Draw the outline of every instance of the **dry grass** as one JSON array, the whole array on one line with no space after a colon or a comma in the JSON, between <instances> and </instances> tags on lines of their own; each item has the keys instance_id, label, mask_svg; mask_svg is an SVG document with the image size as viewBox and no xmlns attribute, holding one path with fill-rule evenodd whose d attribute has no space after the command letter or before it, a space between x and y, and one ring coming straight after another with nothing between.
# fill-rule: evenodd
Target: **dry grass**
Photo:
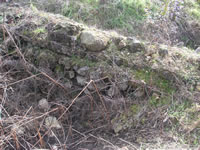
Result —
<instances>
[{"instance_id":1,"label":"dry grass","mask_svg":"<svg viewBox=\"0 0 200 150\"><path fill-rule=\"evenodd\" d=\"M173 125L172 121L167 112L169 107L163 106L156 108L148 106L150 98L153 92L168 96L174 101L174 99L181 101L183 97L188 97L193 96L193 93L187 91L186 87L182 88L181 95L172 95L164 92L159 89L155 88L151 81L148 85L140 80L127 80L133 85L137 86L136 91L132 86L129 91L133 93L141 89L146 93L144 99L139 101L134 97L126 97L126 93L118 93L118 96L110 98L103 95L110 87L115 88L121 81L117 80L117 75L125 70L119 68L113 63L112 70L114 78L105 77L94 81L90 80L84 88L77 87L73 90L65 88L59 78L49 74L41 69L37 68L27 60L22 52L22 47L15 41L19 41L4 23L1 27L3 31L3 39L5 44L7 39L14 45L13 52L4 54L1 58L0 75L0 129L1 133L0 140L0 149L23 149L46 148L52 149L56 147L60 149L77 149L88 145L92 148L95 146L101 149L108 148L115 150L121 149L122 145L128 145L123 149L141 149L151 147L153 150L153 145L147 143L152 143L156 142L156 137L160 137L160 133L163 139L168 138L170 142L174 140L173 135L166 135L164 130L169 126ZM113 133L111 121L116 115L128 111L130 105L136 102L144 106L139 115L137 124L127 131L125 131L118 136ZM61 124L62 129L48 128L45 124L45 118L51 116L56 116ZM51 107L48 111L38 109L38 100L45 97L50 101ZM162 148L162 143L168 146L171 144L164 141L155 146ZM5 62L10 61L12 65L9 67L5 67ZM90 85L94 88L94 92L87 92ZM162 26L168 32L167 23ZM23 64L19 67L16 62ZM176 77L178 83L182 82ZM166 40L170 45L170 39ZM175 147L179 141L177 139ZM165 35L169 38L169 35ZM153 43L156 41L150 41Z\"/></svg>"}]
</instances>

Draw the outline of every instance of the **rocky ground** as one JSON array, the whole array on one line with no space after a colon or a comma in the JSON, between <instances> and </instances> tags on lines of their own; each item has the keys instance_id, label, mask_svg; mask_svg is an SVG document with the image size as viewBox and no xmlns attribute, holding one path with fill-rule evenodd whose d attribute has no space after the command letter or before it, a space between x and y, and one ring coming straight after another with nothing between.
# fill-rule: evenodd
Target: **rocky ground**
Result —
<instances>
[{"instance_id":1,"label":"rocky ground","mask_svg":"<svg viewBox=\"0 0 200 150\"><path fill-rule=\"evenodd\" d=\"M81 149L98 150L102 149L109 150L160 149L198 149L200 131L199 127L200 67L200 54L183 46L171 46L143 41L133 37L126 37L114 32L103 31L72 21L65 17L37 10L34 6L28 7L22 7L17 4L1 4L0 11L1 24L0 35L0 47L1 59L0 74L1 122L1 130L0 143L1 149Z\"/></svg>"}]
</instances>

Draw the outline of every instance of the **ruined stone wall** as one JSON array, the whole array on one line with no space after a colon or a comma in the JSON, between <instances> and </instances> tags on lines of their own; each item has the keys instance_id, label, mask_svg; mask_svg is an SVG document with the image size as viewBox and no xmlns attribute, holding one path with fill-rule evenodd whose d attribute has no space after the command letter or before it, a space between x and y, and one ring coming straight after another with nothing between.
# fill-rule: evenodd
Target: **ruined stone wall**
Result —
<instances>
[{"instance_id":1,"label":"ruined stone wall","mask_svg":"<svg viewBox=\"0 0 200 150\"><path fill-rule=\"evenodd\" d=\"M90 114L88 109L85 113L84 111L89 108L91 97L98 101L96 105L101 104L101 108L106 112L102 98L105 103L107 108L111 114L123 108L124 99L128 99L129 107L133 106L133 112L129 114L134 116L138 109L132 100L142 100L146 99L155 100L160 99L159 105L167 104L171 99L170 95L175 93L180 97L184 99L192 96L181 91L191 87L194 93L192 98L197 100L199 95L200 63L200 56L187 48L175 47L170 47L166 45L151 44L147 42L143 42L134 37L125 37L113 32L107 31L103 31L77 23L62 16L29 9L10 7L9 11L6 15L6 19L1 30L2 49L3 63L2 68L4 71L12 68L17 72L24 71L22 77L20 73L13 76L21 78L28 77L28 73L37 74L42 72L43 76L36 81L31 81L23 85L17 85L15 93L21 92L20 98L21 100L26 98L27 93L33 92L33 86L38 95L27 97L33 101L37 101L47 95L50 101L58 100L69 105L71 101L88 83L95 82L95 85L92 84L88 85L86 90L81 95L80 102L74 107L72 112L83 111L81 114ZM20 50L27 62L36 68L31 70L21 59L17 50ZM126 123L126 127L118 126L114 129L117 132L130 126ZM72 117L80 119L80 114L72 113ZM101 118L101 115L97 116L95 114L92 118ZM52 81L57 84L55 89L52 85ZM10 52L15 54L8 58ZM50 82L46 81L47 75ZM14 95L11 99L17 99ZM86 116L89 118L92 116L83 115ZM9 31L10 35L5 32ZM135 120L132 119L131 124Z\"/></svg>"}]
</instances>

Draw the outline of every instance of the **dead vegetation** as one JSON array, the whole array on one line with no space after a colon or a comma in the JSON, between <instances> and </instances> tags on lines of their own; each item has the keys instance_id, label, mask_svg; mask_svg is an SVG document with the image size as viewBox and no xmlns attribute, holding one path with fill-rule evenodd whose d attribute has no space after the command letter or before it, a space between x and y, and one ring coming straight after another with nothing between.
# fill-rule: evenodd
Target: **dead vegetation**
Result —
<instances>
[{"instance_id":1,"label":"dead vegetation","mask_svg":"<svg viewBox=\"0 0 200 150\"><path fill-rule=\"evenodd\" d=\"M40 21L36 27L28 18L34 19L34 13L23 16L19 20L15 16L8 21L1 24L1 30L0 34L1 40L0 91L1 99L0 112L1 130L0 143L1 149L50 149L115 149L124 150L129 149L133 150L151 147L148 143L156 142L160 137L163 142L179 143L174 134L166 130L177 129L181 132L182 128L175 128L174 125L179 126L181 122L179 122L180 118L184 121L183 116L178 116L174 113L183 113L183 110L192 105L191 102L198 102L199 92L197 88L199 73L197 70L197 81L192 79L193 74L189 74L191 78L183 79L183 76L172 70L159 70L159 68L146 68L155 61L153 58L158 56L158 52L154 52L149 55L145 54L140 57L140 52L138 58L127 58L128 63L119 63L114 56L118 55L110 51L95 58L95 54L87 51L86 54L76 49L86 50L75 42L67 38L68 43L64 43L62 37L58 37L54 43L63 42L77 57L71 56L73 67L73 71L83 73L85 64L95 68L99 74L93 75L95 79L91 79L84 85L79 85L77 79L72 76L73 87L71 87L62 75L62 68L56 67L50 65L54 57L50 57L51 61L37 62L38 57L28 57L28 51L30 47L34 47L39 45L41 49L48 48L43 32L46 32L46 28L39 27ZM198 138L198 127L199 122L198 120L193 123L194 126L184 135L185 141L196 146ZM50 30L48 34L53 36L50 39L62 34L61 30ZM65 29L69 29L68 34L71 34L71 29L73 29L73 34L77 34L80 26L74 29L71 23ZM55 27L52 22L44 19L43 21L49 25ZM145 64L144 58L153 57L147 62L150 64ZM96 62L100 59L104 61L96 66ZM57 59L61 60L61 55L56 53ZM69 57L70 53L66 53L63 57ZM196 70L196 62L194 62L194 67L192 71ZM50 55L52 51L44 51ZM46 54L44 61L49 59ZM55 51L61 47L54 47ZM188 70L184 66L182 71ZM62 29L62 26L56 26L57 28ZM42 98L47 100L41 103ZM195 88L189 92L190 87ZM22 23L18 21L22 18ZM162 53L162 58L166 55ZM89 53L91 57L86 57ZM81 69L76 69L77 65ZM197 132L197 134L193 134L192 132Z\"/></svg>"}]
</instances>

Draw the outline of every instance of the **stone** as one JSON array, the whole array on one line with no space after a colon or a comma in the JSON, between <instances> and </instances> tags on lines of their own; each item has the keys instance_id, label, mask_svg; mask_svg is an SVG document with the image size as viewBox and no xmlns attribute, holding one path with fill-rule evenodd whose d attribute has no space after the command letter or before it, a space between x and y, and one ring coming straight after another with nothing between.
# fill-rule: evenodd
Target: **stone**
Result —
<instances>
[{"instance_id":1,"label":"stone","mask_svg":"<svg viewBox=\"0 0 200 150\"><path fill-rule=\"evenodd\" d=\"M90 80L97 80L101 78L100 71L101 73L100 69L98 69L95 71L90 72L89 77L90 75Z\"/></svg>"},{"instance_id":2,"label":"stone","mask_svg":"<svg viewBox=\"0 0 200 150\"><path fill-rule=\"evenodd\" d=\"M194 51L199 54L200 54L200 47L199 47Z\"/></svg>"},{"instance_id":3,"label":"stone","mask_svg":"<svg viewBox=\"0 0 200 150\"><path fill-rule=\"evenodd\" d=\"M125 40L121 40L118 45L118 49L121 50L127 46Z\"/></svg>"},{"instance_id":4,"label":"stone","mask_svg":"<svg viewBox=\"0 0 200 150\"><path fill-rule=\"evenodd\" d=\"M91 71L89 74L90 80L94 80L92 81L99 80L101 77L101 69L99 68L97 69L95 70L97 71ZM88 87L88 89L92 91L95 90L94 84L92 82ZM97 82L95 83L98 88L99 88L103 87L101 86L101 82Z\"/></svg>"},{"instance_id":5,"label":"stone","mask_svg":"<svg viewBox=\"0 0 200 150\"><path fill-rule=\"evenodd\" d=\"M75 72L77 72L79 68L79 66L78 65L74 65L73 68Z\"/></svg>"},{"instance_id":6,"label":"stone","mask_svg":"<svg viewBox=\"0 0 200 150\"><path fill-rule=\"evenodd\" d=\"M42 149L38 148L32 149L30 150L58 150L58 146L54 145L52 146L51 144L51 149Z\"/></svg>"},{"instance_id":7,"label":"stone","mask_svg":"<svg viewBox=\"0 0 200 150\"><path fill-rule=\"evenodd\" d=\"M128 109L128 112L123 112L119 115L115 116L111 121L113 131L117 134L122 131L127 129L130 128L134 127L135 118L137 114L137 111L136 114L132 113L131 109L130 112Z\"/></svg>"},{"instance_id":8,"label":"stone","mask_svg":"<svg viewBox=\"0 0 200 150\"><path fill-rule=\"evenodd\" d=\"M52 150L58 150L59 149L57 145L53 145L52 148Z\"/></svg>"},{"instance_id":9,"label":"stone","mask_svg":"<svg viewBox=\"0 0 200 150\"><path fill-rule=\"evenodd\" d=\"M69 89L72 88L73 84L71 80L67 80L67 78L64 84L65 87Z\"/></svg>"},{"instance_id":10,"label":"stone","mask_svg":"<svg viewBox=\"0 0 200 150\"><path fill-rule=\"evenodd\" d=\"M200 91L200 83L197 83L196 88L199 93Z\"/></svg>"},{"instance_id":11,"label":"stone","mask_svg":"<svg viewBox=\"0 0 200 150\"><path fill-rule=\"evenodd\" d=\"M118 87L120 91L124 91L127 90L127 89L129 85L129 80L130 80L128 75L126 73L122 74L122 72L120 75L116 77L117 84L117 88Z\"/></svg>"},{"instance_id":12,"label":"stone","mask_svg":"<svg viewBox=\"0 0 200 150\"><path fill-rule=\"evenodd\" d=\"M30 59L34 57L34 52L36 52L32 49L34 48L30 48L26 50L25 56Z\"/></svg>"},{"instance_id":13,"label":"stone","mask_svg":"<svg viewBox=\"0 0 200 150\"><path fill-rule=\"evenodd\" d=\"M76 78L77 82L80 86L82 86L86 85L87 81L87 79L86 78L81 76L77 76Z\"/></svg>"},{"instance_id":14,"label":"stone","mask_svg":"<svg viewBox=\"0 0 200 150\"><path fill-rule=\"evenodd\" d=\"M90 68L88 66L84 66L84 67L78 69L77 72L79 75L84 76L87 74Z\"/></svg>"},{"instance_id":15,"label":"stone","mask_svg":"<svg viewBox=\"0 0 200 150\"><path fill-rule=\"evenodd\" d=\"M49 41L51 42L48 42L47 48L51 50L56 53L63 54L69 56L73 55L72 54L72 53L68 46L63 46L63 45L59 43L54 41Z\"/></svg>"},{"instance_id":16,"label":"stone","mask_svg":"<svg viewBox=\"0 0 200 150\"><path fill-rule=\"evenodd\" d=\"M84 92L86 95L91 95L90 91L87 89L85 89Z\"/></svg>"},{"instance_id":17,"label":"stone","mask_svg":"<svg viewBox=\"0 0 200 150\"><path fill-rule=\"evenodd\" d=\"M10 49L14 47L15 47L13 42L12 42L11 38L6 38L8 39L4 39L6 40L2 43L5 45L6 49Z\"/></svg>"},{"instance_id":18,"label":"stone","mask_svg":"<svg viewBox=\"0 0 200 150\"><path fill-rule=\"evenodd\" d=\"M130 42L129 41L128 48L129 52L133 53L145 50L145 47L143 43L135 38L129 38Z\"/></svg>"},{"instance_id":19,"label":"stone","mask_svg":"<svg viewBox=\"0 0 200 150\"><path fill-rule=\"evenodd\" d=\"M68 70L71 68L71 63L70 58L66 57L61 58L59 59L59 63L60 65L64 65L65 69Z\"/></svg>"},{"instance_id":20,"label":"stone","mask_svg":"<svg viewBox=\"0 0 200 150\"><path fill-rule=\"evenodd\" d=\"M120 92L117 86L114 86L110 87L111 88L107 91L108 97L109 95L112 99L112 97L116 97L116 96L120 95Z\"/></svg>"},{"instance_id":21,"label":"stone","mask_svg":"<svg viewBox=\"0 0 200 150\"><path fill-rule=\"evenodd\" d=\"M152 60L151 59L151 56L146 56L145 60L148 61Z\"/></svg>"},{"instance_id":22,"label":"stone","mask_svg":"<svg viewBox=\"0 0 200 150\"><path fill-rule=\"evenodd\" d=\"M113 124L114 121L112 119L112 127L115 133L119 133L122 129L123 131L123 125L119 123L120 124L114 123Z\"/></svg>"},{"instance_id":23,"label":"stone","mask_svg":"<svg viewBox=\"0 0 200 150\"><path fill-rule=\"evenodd\" d=\"M184 42L180 41L182 42L177 43L176 46L179 47L183 47L184 46Z\"/></svg>"},{"instance_id":24,"label":"stone","mask_svg":"<svg viewBox=\"0 0 200 150\"><path fill-rule=\"evenodd\" d=\"M37 59L38 59L39 65L40 67L44 67L53 66L56 64L56 58L54 54L47 50L45 51L44 49L44 51L40 53Z\"/></svg>"},{"instance_id":25,"label":"stone","mask_svg":"<svg viewBox=\"0 0 200 150\"><path fill-rule=\"evenodd\" d=\"M43 149L38 148L34 149L31 150L51 150L49 149Z\"/></svg>"},{"instance_id":26,"label":"stone","mask_svg":"<svg viewBox=\"0 0 200 150\"><path fill-rule=\"evenodd\" d=\"M166 57L168 54L168 50L167 46L163 45L161 45L158 52L161 57Z\"/></svg>"},{"instance_id":27,"label":"stone","mask_svg":"<svg viewBox=\"0 0 200 150\"><path fill-rule=\"evenodd\" d=\"M153 69L158 69L159 67L160 66L156 63L153 63L152 68Z\"/></svg>"},{"instance_id":28,"label":"stone","mask_svg":"<svg viewBox=\"0 0 200 150\"><path fill-rule=\"evenodd\" d=\"M66 45L70 45L70 42L71 44L74 38L75 37L66 32L66 30L62 27L61 26L59 27L64 29L53 30L55 31L49 31L48 33L48 37L49 41L54 41L58 43L61 43Z\"/></svg>"},{"instance_id":29,"label":"stone","mask_svg":"<svg viewBox=\"0 0 200 150\"><path fill-rule=\"evenodd\" d=\"M86 58L90 61L93 62L97 62L99 58L99 55L96 53L87 53L85 57Z\"/></svg>"},{"instance_id":30,"label":"stone","mask_svg":"<svg viewBox=\"0 0 200 150\"><path fill-rule=\"evenodd\" d=\"M78 65L74 65L73 68L76 72L78 71L79 67Z\"/></svg>"},{"instance_id":31,"label":"stone","mask_svg":"<svg viewBox=\"0 0 200 150\"><path fill-rule=\"evenodd\" d=\"M73 71L68 71L67 73L69 78L72 79L75 77L75 72Z\"/></svg>"},{"instance_id":32,"label":"stone","mask_svg":"<svg viewBox=\"0 0 200 150\"><path fill-rule=\"evenodd\" d=\"M118 66L119 66L123 65L123 59L119 57L115 57L114 60L115 64Z\"/></svg>"},{"instance_id":33,"label":"stone","mask_svg":"<svg viewBox=\"0 0 200 150\"><path fill-rule=\"evenodd\" d=\"M61 127L61 126L56 118L57 117L50 116L46 118L45 121L45 126L48 128L55 128L60 129Z\"/></svg>"},{"instance_id":34,"label":"stone","mask_svg":"<svg viewBox=\"0 0 200 150\"><path fill-rule=\"evenodd\" d=\"M122 81L121 82L117 84L120 90L123 91L127 90L127 89L129 85L127 80L122 79Z\"/></svg>"},{"instance_id":35,"label":"stone","mask_svg":"<svg viewBox=\"0 0 200 150\"><path fill-rule=\"evenodd\" d=\"M96 52L100 51L105 50L108 44L109 40L109 38L104 35L102 35L104 34L96 31L86 31L88 30L82 32L80 37L81 41L81 44L85 46L87 49L87 50Z\"/></svg>"},{"instance_id":36,"label":"stone","mask_svg":"<svg viewBox=\"0 0 200 150\"><path fill-rule=\"evenodd\" d=\"M154 92L152 95L153 98L157 100L161 97L156 93Z\"/></svg>"},{"instance_id":37,"label":"stone","mask_svg":"<svg viewBox=\"0 0 200 150\"><path fill-rule=\"evenodd\" d=\"M87 88L87 89L91 91L95 90L95 88L92 82Z\"/></svg>"},{"instance_id":38,"label":"stone","mask_svg":"<svg viewBox=\"0 0 200 150\"><path fill-rule=\"evenodd\" d=\"M185 29L189 34L192 39L192 40L196 45L200 45L200 25L199 21L191 21L187 23L189 23L188 30L187 28Z\"/></svg>"},{"instance_id":39,"label":"stone","mask_svg":"<svg viewBox=\"0 0 200 150\"><path fill-rule=\"evenodd\" d=\"M138 98L142 97L143 95L144 97L144 93L145 94L143 89L138 89L134 92L134 96Z\"/></svg>"},{"instance_id":40,"label":"stone","mask_svg":"<svg viewBox=\"0 0 200 150\"><path fill-rule=\"evenodd\" d=\"M16 124L14 124L11 130L17 134L18 135L23 135L25 132L25 128Z\"/></svg>"},{"instance_id":41,"label":"stone","mask_svg":"<svg viewBox=\"0 0 200 150\"><path fill-rule=\"evenodd\" d=\"M116 149L119 150L128 150L130 149L126 146L125 146L121 148Z\"/></svg>"},{"instance_id":42,"label":"stone","mask_svg":"<svg viewBox=\"0 0 200 150\"><path fill-rule=\"evenodd\" d=\"M44 98L40 100L38 104L38 107L43 110L47 111L49 108L50 107L48 102L47 99Z\"/></svg>"}]
</instances>

